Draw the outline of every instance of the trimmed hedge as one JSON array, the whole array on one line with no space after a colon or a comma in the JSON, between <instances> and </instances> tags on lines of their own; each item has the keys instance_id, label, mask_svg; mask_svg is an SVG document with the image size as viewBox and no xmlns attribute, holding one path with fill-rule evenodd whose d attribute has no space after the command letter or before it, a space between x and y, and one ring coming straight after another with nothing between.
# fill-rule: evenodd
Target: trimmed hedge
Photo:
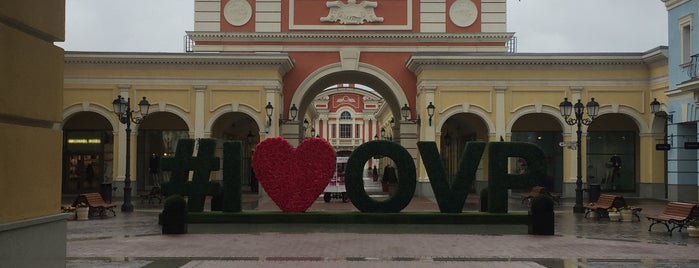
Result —
<instances>
[{"instance_id":1,"label":"trimmed hedge","mask_svg":"<svg viewBox=\"0 0 699 268\"><path fill-rule=\"evenodd\" d=\"M489 191L488 200L488 211L492 213L507 213L508 207L508 189L528 189L538 184L538 181L543 179L546 175L547 164L545 155L538 145L532 143L522 142L489 142L489 172L488 187ZM525 159L528 164L528 168L524 174L509 174L508 169L508 157L520 157Z\"/></svg>"},{"instance_id":2,"label":"trimmed hedge","mask_svg":"<svg viewBox=\"0 0 699 268\"><path fill-rule=\"evenodd\" d=\"M486 146L485 142L467 142L460 158L458 171L452 185L450 186L435 142L418 142L417 144L436 199L441 212L446 213L458 213L462 212L466 200L470 189L473 184L480 160Z\"/></svg>"},{"instance_id":3,"label":"trimmed hedge","mask_svg":"<svg viewBox=\"0 0 699 268\"><path fill-rule=\"evenodd\" d=\"M175 156L162 159L161 166L164 171L171 171L171 176L170 181L162 185L163 192L166 197L177 194L177 195L188 196L188 200L187 204L189 212L198 212L203 211L206 195L218 195L220 192L220 185L209 180L211 171L219 170L220 163L220 159L214 156L216 144L216 140L212 139L197 139L199 143L197 157L192 156L195 143L195 139L180 139L177 146ZM190 170L194 170L192 180L188 183L188 175Z\"/></svg>"},{"instance_id":4,"label":"trimmed hedge","mask_svg":"<svg viewBox=\"0 0 699 268\"><path fill-rule=\"evenodd\" d=\"M363 144L356 148L350 156L347 164L345 176L345 184L350 200L357 209L363 212L396 213L399 212L409 204L415 192L416 186L416 176L415 172L416 168L411 155L406 149L399 144L390 141L380 140L374 140ZM396 192L388 200L378 201L369 196L364 189L363 174L363 168L366 162L374 156L383 156L391 158L396 164L398 173L398 186Z\"/></svg>"},{"instance_id":5,"label":"trimmed hedge","mask_svg":"<svg viewBox=\"0 0 699 268\"><path fill-rule=\"evenodd\" d=\"M239 213L205 212L188 213L188 223L194 224L199 223L236 223L259 224L286 223L291 224L296 223L319 224L431 224L492 224L515 225L527 225L530 221L526 212L509 213L505 214L499 213L488 213L472 212L456 213L422 212L380 213L346 212L315 212L291 213L264 211L252 211Z\"/></svg>"},{"instance_id":6,"label":"trimmed hedge","mask_svg":"<svg viewBox=\"0 0 699 268\"><path fill-rule=\"evenodd\" d=\"M223 143L223 152L224 156L223 171L223 187L222 206L222 210L225 212L240 212L242 209L242 192L241 185L242 177L241 179L242 171L242 142L238 140L228 141Z\"/></svg>"}]
</instances>

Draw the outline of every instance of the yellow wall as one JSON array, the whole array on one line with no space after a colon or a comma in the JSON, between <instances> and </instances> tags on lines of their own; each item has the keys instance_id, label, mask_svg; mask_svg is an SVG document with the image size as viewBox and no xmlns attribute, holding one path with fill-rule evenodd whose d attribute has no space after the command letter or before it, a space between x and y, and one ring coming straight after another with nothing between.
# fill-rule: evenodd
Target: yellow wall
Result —
<instances>
[{"instance_id":1,"label":"yellow wall","mask_svg":"<svg viewBox=\"0 0 699 268\"><path fill-rule=\"evenodd\" d=\"M60 212L61 186L61 148L62 132L53 127L61 122L63 73L63 50L52 43L64 39L64 1L14 0L0 1L0 17L5 18L0 26L0 80L3 88L0 97L0 168L0 187L3 193L0 197L0 223L53 215Z\"/></svg>"}]
</instances>

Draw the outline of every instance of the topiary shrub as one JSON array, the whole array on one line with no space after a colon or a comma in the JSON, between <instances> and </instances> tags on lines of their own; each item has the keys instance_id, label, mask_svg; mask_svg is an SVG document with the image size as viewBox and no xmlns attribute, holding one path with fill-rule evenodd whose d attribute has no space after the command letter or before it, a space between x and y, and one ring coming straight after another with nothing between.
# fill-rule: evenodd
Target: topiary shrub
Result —
<instances>
[{"instance_id":1,"label":"topiary shrub","mask_svg":"<svg viewBox=\"0 0 699 268\"><path fill-rule=\"evenodd\" d=\"M347 164L345 176L345 182L350 200L357 209L363 212L371 212L392 213L399 212L409 204L414 194L416 187L416 168L411 155L407 150L398 143L381 140L375 140L363 144L356 148L352 153ZM368 160L377 155L385 156L390 158L395 162L398 175L398 187L395 193L388 200L378 201L369 196L364 189L363 174L363 166Z\"/></svg>"},{"instance_id":2,"label":"topiary shrub","mask_svg":"<svg viewBox=\"0 0 699 268\"><path fill-rule=\"evenodd\" d=\"M475 176L481 157L486 145L484 142L467 142L461 154L458 171L451 186L448 181L445 168L444 168L435 142L418 142L417 145L429 178L430 183L441 212L446 213L461 213L470 190L475 180Z\"/></svg>"},{"instance_id":3,"label":"topiary shrub","mask_svg":"<svg viewBox=\"0 0 699 268\"><path fill-rule=\"evenodd\" d=\"M550 196L545 192L538 195L531 200L531 204L529 213L530 219L529 230L529 234L540 235L554 235L554 224L555 220L554 213L554 202Z\"/></svg>"},{"instance_id":4,"label":"topiary shrub","mask_svg":"<svg viewBox=\"0 0 699 268\"><path fill-rule=\"evenodd\" d=\"M160 218L162 225L162 234L183 234L187 233L187 225L186 221L187 215L187 204L185 200L182 196L178 195L172 195L166 199L164 203L164 208Z\"/></svg>"},{"instance_id":5,"label":"topiary shrub","mask_svg":"<svg viewBox=\"0 0 699 268\"><path fill-rule=\"evenodd\" d=\"M488 210L488 188L483 188L480 192L480 212L487 212Z\"/></svg>"}]
</instances>

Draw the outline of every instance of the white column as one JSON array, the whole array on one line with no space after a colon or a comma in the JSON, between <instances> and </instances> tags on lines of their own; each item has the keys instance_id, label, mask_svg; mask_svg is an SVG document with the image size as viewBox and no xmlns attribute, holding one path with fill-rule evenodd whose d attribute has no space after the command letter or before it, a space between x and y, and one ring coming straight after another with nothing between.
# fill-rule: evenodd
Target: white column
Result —
<instances>
[{"instance_id":1,"label":"white column","mask_svg":"<svg viewBox=\"0 0 699 268\"><path fill-rule=\"evenodd\" d=\"M195 92L195 111L194 134L194 139L204 138L208 137L204 137L205 125L204 119L205 107L205 94L206 86L200 85L194 86Z\"/></svg>"},{"instance_id":2,"label":"white column","mask_svg":"<svg viewBox=\"0 0 699 268\"><path fill-rule=\"evenodd\" d=\"M497 86L493 88L495 88L496 96L495 112L496 116L496 130L495 128L496 139L499 139L499 137L505 137L506 135L505 130L506 132L506 121L505 117L507 113L507 110L505 104L505 92L508 87L502 86Z\"/></svg>"}]
</instances>

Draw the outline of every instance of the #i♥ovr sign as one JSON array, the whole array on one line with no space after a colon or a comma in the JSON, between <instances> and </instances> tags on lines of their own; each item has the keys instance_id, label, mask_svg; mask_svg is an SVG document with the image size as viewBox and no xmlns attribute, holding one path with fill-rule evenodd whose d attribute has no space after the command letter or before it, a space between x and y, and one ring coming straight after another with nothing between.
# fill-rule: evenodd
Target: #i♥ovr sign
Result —
<instances>
[{"instance_id":1,"label":"#i\u2665ovr sign","mask_svg":"<svg viewBox=\"0 0 699 268\"><path fill-rule=\"evenodd\" d=\"M467 142L460 157L459 170L450 186L435 142L417 142L418 148L440 211L444 213L461 213L468 193L475 180L476 172L487 144L488 150L488 213L507 213L508 189L522 189L534 186L546 175L546 164L543 151L536 144L520 142ZM278 207L285 212L304 212L313 204L330 180L335 169L335 153L333 147L323 138L307 138L295 149L283 137L267 138L256 146L252 159L253 170L261 185ZM353 151L349 158L345 172L345 181L347 193L352 204L361 212L395 213L401 211L410 203L416 188L416 168L410 153L398 143L382 140L376 140L362 144ZM206 194L220 198L222 212L241 212L241 193L242 141L226 141L223 145L223 185L209 181L211 171L219 170L220 159L214 156L216 141L212 139L200 139L196 158L192 156L195 143L194 139L183 139L178 142L175 156L162 159L162 169L171 171L170 181L162 186L166 195L179 194L188 197L188 212L203 212ZM378 201L370 197L364 189L363 174L365 163L374 156L389 157L395 162L399 180L396 193L386 200ZM508 174L508 161L510 157L524 158L528 165L525 174ZM188 181L189 171L193 171L192 181Z\"/></svg>"}]
</instances>

